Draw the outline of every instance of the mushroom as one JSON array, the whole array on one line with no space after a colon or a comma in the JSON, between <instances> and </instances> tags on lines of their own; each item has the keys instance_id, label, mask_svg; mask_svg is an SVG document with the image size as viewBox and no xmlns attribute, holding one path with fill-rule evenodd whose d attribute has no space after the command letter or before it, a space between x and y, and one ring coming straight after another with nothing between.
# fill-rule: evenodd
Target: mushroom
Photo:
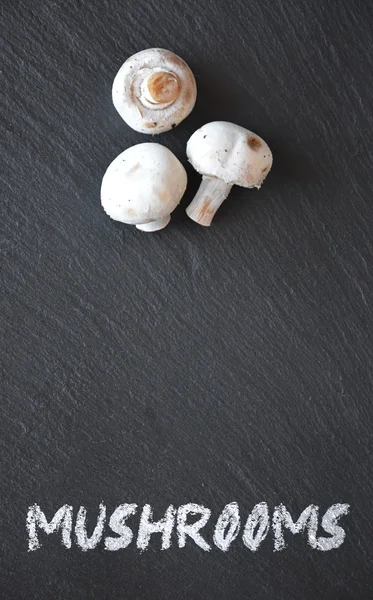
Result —
<instances>
[{"instance_id":1,"label":"mushroom","mask_svg":"<svg viewBox=\"0 0 373 600\"><path fill-rule=\"evenodd\" d=\"M165 147L156 143L142 143L129 148L116 157L109 166L103 178L101 188L101 203L105 212L113 219L128 224L135 224L138 229L148 232L157 231L167 226L170 220L170 214L176 207L184 194L187 184L187 175L183 166L173 153Z\"/></svg>"},{"instance_id":2,"label":"mushroom","mask_svg":"<svg viewBox=\"0 0 373 600\"><path fill-rule=\"evenodd\" d=\"M119 70L113 82L112 95L114 106L127 124L137 132L155 134L170 130L187 117L195 105L196 97L196 84L194 76L187 64L179 56L167 50L155 48L142 51L130 57Z\"/></svg>"},{"instance_id":3,"label":"mushroom","mask_svg":"<svg viewBox=\"0 0 373 600\"><path fill-rule=\"evenodd\" d=\"M202 226L209 226L216 212L222 203L228 196L233 185L237 185L248 188L260 188L272 165L273 160L271 150L263 139L254 133L240 126L228 122L219 121L209 123L200 128L192 135L187 144L187 155L189 161L197 171L203 175L202 182L193 200L186 210L187 215Z\"/></svg>"}]
</instances>

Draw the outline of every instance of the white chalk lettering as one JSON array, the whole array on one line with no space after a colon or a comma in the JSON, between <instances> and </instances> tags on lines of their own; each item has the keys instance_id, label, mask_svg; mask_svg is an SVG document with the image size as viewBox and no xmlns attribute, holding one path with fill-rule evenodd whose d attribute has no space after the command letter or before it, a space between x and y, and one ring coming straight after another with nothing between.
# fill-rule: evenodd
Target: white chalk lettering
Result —
<instances>
[{"instance_id":1,"label":"white chalk lettering","mask_svg":"<svg viewBox=\"0 0 373 600\"><path fill-rule=\"evenodd\" d=\"M328 508L322 519L321 525L325 532L330 533L333 537L317 537L316 548L322 551L328 551L340 547L343 543L346 535L344 529L336 523L340 517L349 513L350 506L347 504L343 504L337 503Z\"/></svg>"},{"instance_id":2,"label":"white chalk lettering","mask_svg":"<svg viewBox=\"0 0 373 600\"><path fill-rule=\"evenodd\" d=\"M186 537L188 536L201 548L207 552L211 549L210 545L203 539L199 532L206 524L209 519L211 514L211 510L201 505L189 503L179 507L177 515L177 530L179 547L181 548L185 547L186 541ZM201 515L201 518L191 524L186 523L188 515Z\"/></svg>"},{"instance_id":3,"label":"white chalk lettering","mask_svg":"<svg viewBox=\"0 0 373 600\"><path fill-rule=\"evenodd\" d=\"M283 533L283 529L286 528L290 530L292 534L296 534L302 532L306 527L308 531L308 542L312 548L316 548L316 536L318 524L318 506L310 505L303 511L295 524L285 505L281 504L275 507L272 523L275 538L274 543L274 551L278 551L283 550L286 546Z\"/></svg>"},{"instance_id":4,"label":"white chalk lettering","mask_svg":"<svg viewBox=\"0 0 373 600\"><path fill-rule=\"evenodd\" d=\"M240 529L240 517L238 504L235 501L225 506L217 521L213 537L213 541L218 548L224 552L228 551L231 544L237 537Z\"/></svg>"},{"instance_id":5,"label":"white chalk lettering","mask_svg":"<svg viewBox=\"0 0 373 600\"><path fill-rule=\"evenodd\" d=\"M130 544L133 538L133 532L125 523L128 517L135 514L137 510L137 504L121 504L115 509L110 518L109 522L109 526L113 532L118 534L120 537L105 537L105 548L110 551L114 551L125 548Z\"/></svg>"},{"instance_id":6,"label":"white chalk lettering","mask_svg":"<svg viewBox=\"0 0 373 600\"><path fill-rule=\"evenodd\" d=\"M28 551L33 551L41 547L41 545L38 538L37 527L43 530L48 535L55 532L60 529L62 532L62 543L67 549L71 548L72 514L73 508L67 504L61 507L55 514L49 524L46 518L44 512L42 512L39 505L35 504L29 507L26 521L26 525L29 537Z\"/></svg>"},{"instance_id":7,"label":"white chalk lettering","mask_svg":"<svg viewBox=\"0 0 373 600\"><path fill-rule=\"evenodd\" d=\"M176 510L172 505L168 507L163 518L158 521L152 521L153 513L151 506L147 504L143 508L140 520L137 543L137 547L142 550L145 550L148 546L152 534L158 532L162 533L162 542L161 549L164 550L169 548L171 544L171 536L173 527L175 522Z\"/></svg>"},{"instance_id":8,"label":"white chalk lettering","mask_svg":"<svg viewBox=\"0 0 373 600\"><path fill-rule=\"evenodd\" d=\"M285 504L280 504L270 511L267 502L261 502L255 505L249 514L242 531L241 524L242 507L236 502L231 501L214 518L213 524L205 533L201 532L207 524L212 514L210 508L194 503L189 503L176 507L170 504L159 520L154 519L152 505L146 504L141 507L134 503L123 503L113 509L110 519L103 501L99 506L95 525L87 523L87 509L80 505L76 514L72 506L66 504L60 507L49 522L38 504L29 506L26 518L26 527L28 534L28 551L35 551L41 547L40 536L58 532L58 538L66 549L70 549L73 543L83 551L94 550L103 539L104 549L111 552L131 547L143 551L148 548L153 534L161 534L154 545L162 550L171 549L173 533L180 549L192 542L206 553L214 547L225 553L229 551L233 543L238 544L238 539L242 534L241 543L252 552L256 552L272 529L273 551L280 551L286 548L286 537L305 532L310 548L324 552L338 548L345 542L346 530L339 524L340 518L350 513L350 505L345 503L337 503L330 506L319 523L319 506L312 504L304 509L297 520L293 519ZM319 524L326 536L318 535Z\"/></svg>"},{"instance_id":9,"label":"white chalk lettering","mask_svg":"<svg viewBox=\"0 0 373 600\"><path fill-rule=\"evenodd\" d=\"M270 522L268 507L266 502L262 502L255 505L247 520L242 537L244 545L252 551L257 551L258 547L268 534Z\"/></svg>"},{"instance_id":10,"label":"white chalk lettering","mask_svg":"<svg viewBox=\"0 0 373 600\"><path fill-rule=\"evenodd\" d=\"M106 517L106 507L102 502L99 507L99 513L96 525L92 534L90 537L87 536L86 523L87 512L84 506L80 507L76 518L75 531L76 540L78 545L83 551L92 550L98 545L102 537L104 529Z\"/></svg>"}]
</instances>

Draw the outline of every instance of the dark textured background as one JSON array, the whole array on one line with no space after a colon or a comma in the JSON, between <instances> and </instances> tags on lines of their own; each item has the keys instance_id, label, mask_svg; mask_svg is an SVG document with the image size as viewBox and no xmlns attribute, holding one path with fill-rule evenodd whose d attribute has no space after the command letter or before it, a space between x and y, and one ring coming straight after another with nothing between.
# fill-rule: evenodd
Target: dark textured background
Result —
<instances>
[{"instance_id":1,"label":"dark textured background","mask_svg":"<svg viewBox=\"0 0 373 600\"><path fill-rule=\"evenodd\" d=\"M367 600L373 597L372 435L373 341L372 68L372 5L369 1L243 0L237 2L182 0L1 1L1 147L2 309L1 489L0 493L1 599L144 599ZM120 64L132 53L150 46L167 47L184 57L196 75L199 95L195 111L179 128L156 137L186 163L185 143L194 130L211 119L232 120L264 136L274 151L274 168L260 192L235 189L208 230L195 225L183 213L201 180L188 165L189 188L169 227L158 234L147 234L109 220L99 206L100 181L109 162L126 147L150 139L127 128L111 104L111 83ZM93 522L102 498L111 510L121 502L151 503L159 517L170 503L200 502L211 508L215 519L226 502L238 501L244 518L256 502L285 503L295 517L312 501L324 510L334 502L349 502L352 513L343 519L347 539L340 549L325 553L310 550L303 536L288 536L289 547L274 554L271 533L255 555L237 540L226 555L214 547L209 555L191 544L161 552L157 535L143 555L133 548L109 554L101 548L84 554L75 546L68 551L51 535L37 552L28 553L25 520L28 505L37 501L49 517L65 502L88 507ZM205 534L211 540L213 518Z\"/></svg>"}]
</instances>

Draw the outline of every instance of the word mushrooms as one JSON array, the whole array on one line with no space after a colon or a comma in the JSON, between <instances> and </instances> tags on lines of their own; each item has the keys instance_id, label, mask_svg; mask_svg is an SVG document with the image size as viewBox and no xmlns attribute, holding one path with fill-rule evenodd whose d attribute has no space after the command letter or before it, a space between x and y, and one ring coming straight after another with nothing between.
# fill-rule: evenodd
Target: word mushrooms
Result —
<instances>
[{"instance_id":1,"label":"word mushrooms","mask_svg":"<svg viewBox=\"0 0 373 600\"><path fill-rule=\"evenodd\" d=\"M196 97L196 84L194 76L187 64L180 57L167 50L154 48L141 51L128 59L119 70L113 82L112 95L114 106L127 124L137 132L155 134L167 131L176 126L189 115L195 105Z\"/></svg>"},{"instance_id":2,"label":"word mushrooms","mask_svg":"<svg viewBox=\"0 0 373 600\"><path fill-rule=\"evenodd\" d=\"M219 515L214 515L209 507L194 503L189 503L179 506L169 505L164 513L155 518L152 506L148 504L141 506L135 503L125 503L118 505L110 515L103 501L99 506L94 528L88 527L87 510L83 505L76 512L73 506L65 504L59 508L49 522L38 504L29 507L26 520L29 552L38 550L44 542L45 535L58 534L64 547L70 549L74 543L83 551L94 550L102 540L105 549L109 551L123 550L131 545L139 551L145 551L150 547L164 551L176 546L180 549L194 545L208 553L212 548L212 541L219 550L226 552L240 541L250 552L256 552L267 537L273 536L273 550L277 552L286 549L288 536L307 532L307 542L312 549L324 552L339 548L345 540L346 532L339 522L341 518L349 513L350 506L344 502L331 505L321 517L318 506L312 504L306 507L295 521L284 504L275 505L271 518L268 504L264 502L256 503L249 513L245 506L241 506L236 502L231 502L223 507ZM204 529L210 519L210 533ZM321 535L324 529L328 536Z\"/></svg>"},{"instance_id":3,"label":"word mushrooms","mask_svg":"<svg viewBox=\"0 0 373 600\"><path fill-rule=\"evenodd\" d=\"M129 148L116 157L109 166L103 178L101 188L101 202L104 210L112 219L129 224L135 224L138 229L148 232L157 231L166 227L170 220L170 214L179 203L185 191L187 184L187 175L185 169L173 153L164 146L154 143L142 143Z\"/></svg>"},{"instance_id":4,"label":"word mushrooms","mask_svg":"<svg viewBox=\"0 0 373 600\"><path fill-rule=\"evenodd\" d=\"M233 185L237 185L248 188L260 188L272 165L273 160L271 151L265 141L254 133L240 126L227 122L220 121L206 124L194 133L189 140L187 146L187 153L188 159L193 166L203 177L202 182L196 195L186 211L191 219L204 226L210 226L216 212L222 203L227 197Z\"/></svg>"}]
</instances>

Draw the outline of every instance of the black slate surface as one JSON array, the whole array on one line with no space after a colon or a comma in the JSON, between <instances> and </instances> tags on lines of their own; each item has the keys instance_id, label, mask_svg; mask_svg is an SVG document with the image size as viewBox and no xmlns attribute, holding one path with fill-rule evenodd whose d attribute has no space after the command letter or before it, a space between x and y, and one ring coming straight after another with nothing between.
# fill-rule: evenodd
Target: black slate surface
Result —
<instances>
[{"instance_id":1,"label":"black slate surface","mask_svg":"<svg viewBox=\"0 0 373 600\"><path fill-rule=\"evenodd\" d=\"M370 2L253 0L234 2L164 0L1 1L1 87L0 96L2 299L1 489L0 493L1 599L146 599L367 600L373 597L372 473L373 254L372 157L372 6ZM178 129L154 138L172 149L188 169L189 188L169 227L155 235L110 221L100 208L99 191L104 169L119 152L148 138L127 128L111 104L111 84L118 67L130 54L152 45L168 48L182 56L195 72L199 93L195 111ZM38 503L49 519L64 503L87 508L92 529L102 499L110 512L121 503L151 504L158 519L168 506L196 502L210 508L213 514L203 533L213 549L206 553L191 542L182 550L174 537L170 550L160 551L160 535L153 535L148 549L141 554L133 542L126 550L108 553L102 545L84 554L74 543L69 551L62 546L58 534L43 537L40 550L27 552L26 516L29 505ZM193 131L209 120L232 120L261 134L273 149L275 166L260 192L235 189L208 230L197 226L183 213L201 179L186 163L185 143ZM309 503L320 505L320 514L337 501L350 504L350 514L342 518L346 539L341 548L322 553L307 546L305 535L286 534L288 548L274 553L272 532L254 554L237 538L226 554L212 544L213 527L225 503L238 501L243 521L256 503L266 501L271 510L282 501L295 519ZM137 515L131 522L136 540Z\"/></svg>"}]
</instances>

